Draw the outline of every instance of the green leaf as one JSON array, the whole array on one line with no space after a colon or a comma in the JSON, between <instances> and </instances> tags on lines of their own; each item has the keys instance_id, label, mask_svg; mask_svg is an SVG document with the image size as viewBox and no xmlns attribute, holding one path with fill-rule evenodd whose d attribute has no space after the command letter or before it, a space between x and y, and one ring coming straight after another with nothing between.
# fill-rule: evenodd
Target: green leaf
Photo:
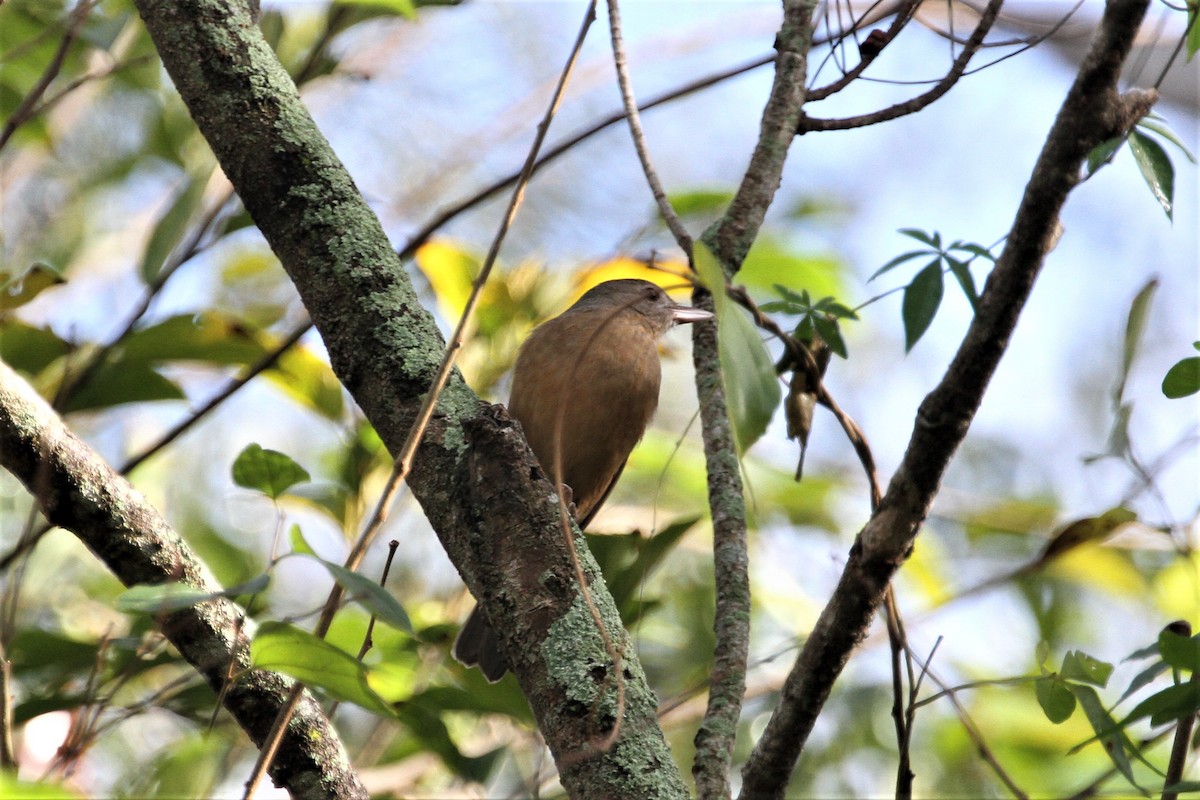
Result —
<instances>
[{"instance_id":1,"label":"green leaf","mask_svg":"<svg viewBox=\"0 0 1200 800\"><path fill-rule=\"evenodd\" d=\"M299 524L293 524L289 530L289 540L294 554L316 556L315 552L304 538L302 530Z\"/></svg>"},{"instance_id":2,"label":"green leaf","mask_svg":"<svg viewBox=\"0 0 1200 800\"><path fill-rule=\"evenodd\" d=\"M668 196L672 206L680 217L684 216L706 214L716 214L724 210L733 199L733 193L729 191L717 190L697 190L688 192L672 193Z\"/></svg>"},{"instance_id":3,"label":"green leaf","mask_svg":"<svg viewBox=\"0 0 1200 800\"><path fill-rule=\"evenodd\" d=\"M232 477L236 485L261 492L275 500L292 486L310 480L310 474L289 456L280 452L263 448L255 442L245 448L237 457L232 467Z\"/></svg>"},{"instance_id":4,"label":"green leaf","mask_svg":"<svg viewBox=\"0 0 1200 800\"><path fill-rule=\"evenodd\" d=\"M1035 683L1035 691L1038 702L1046 716L1054 724L1060 724L1072 716L1077 703L1075 696L1059 675L1050 675L1039 678Z\"/></svg>"},{"instance_id":5,"label":"green leaf","mask_svg":"<svg viewBox=\"0 0 1200 800\"><path fill-rule=\"evenodd\" d=\"M1136 162L1147 184L1169 218L1173 219L1174 168L1164 149L1154 140L1135 130L1130 135L1130 146Z\"/></svg>"},{"instance_id":6,"label":"green leaf","mask_svg":"<svg viewBox=\"0 0 1200 800\"><path fill-rule=\"evenodd\" d=\"M203 199L204 191L215 168L215 162L209 162L203 167L189 174L185 182L166 211L155 226L143 255L139 273L145 283L153 285L171 252L181 243L187 230L188 224Z\"/></svg>"},{"instance_id":7,"label":"green leaf","mask_svg":"<svg viewBox=\"0 0 1200 800\"><path fill-rule=\"evenodd\" d=\"M719 348L723 382L736 444L740 456L764 433L781 398L781 391L772 360L754 325L744 311L730 300L725 293L725 275L716 258L704 244L697 243L693 256L700 279L713 295L717 315Z\"/></svg>"},{"instance_id":8,"label":"green leaf","mask_svg":"<svg viewBox=\"0 0 1200 800\"><path fill-rule=\"evenodd\" d=\"M1200 389L1200 357L1189 357L1181 360L1172 366L1163 378L1161 390L1168 399L1179 399L1197 393Z\"/></svg>"},{"instance_id":9,"label":"green leaf","mask_svg":"<svg viewBox=\"0 0 1200 800\"><path fill-rule=\"evenodd\" d=\"M1128 753L1137 751L1135 746L1118 726L1105 708L1099 696L1092 687L1075 684L1070 685L1098 739L1104 744L1103 748L1115 766L1131 785L1138 789L1144 796L1149 794L1135 782ZM1075 752L1081 745L1070 752Z\"/></svg>"},{"instance_id":10,"label":"green leaf","mask_svg":"<svg viewBox=\"0 0 1200 800\"><path fill-rule=\"evenodd\" d=\"M270 621L261 624L251 644L251 661L254 668L279 672L293 677L307 686L320 688L336 699L353 703L377 713L394 716L393 710L369 684L369 670L354 657L309 633L285 623Z\"/></svg>"},{"instance_id":11,"label":"green leaf","mask_svg":"<svg viewBox=\"0 0 1200 800\"><path fill-rule=\"evenodd\" d=\"M114 606L117 610L128 613L138 613L157 614L177 611L219 598L231 598L244 595L256 594L266 589L270 580L269 575L264 573L240 585L213 592L207 592L180 582L171 582L154 585L141 584L134 586L117 596L114 601Z\"/></svg>"},{"instance_id":12,"label":"green leaf","mask_svg":"<svg viewBox=\"0 0 1200 800\"><path fill-rule=\"evenodd\" d=\"M178 385L160 374L146 364L119 361L99 368L85 385L73 394L64 407L64 412L74 412L106 408L127 403L185 399L185 395Z\"/></svg>"},{"instance_id":13,"label":"green leaf","mask_svg":"<svg viewBox=\"0 0 1200 800\"><path fill-rule=\"evenodd\" d=\"M1173 668L1195 674L1200 672L1200 635L1194 636L1182 636L1165 629L1159 634L1158 647L1164 661Z\"/></svg>"},{"instance_id":14,"label":"green leaf","mask_svg":"<svg viewBox=\"0 0 1200 800\"><path fill-rule=\"evenodd\" d=\"M694 526L700 517L690 517L673 523L653 536L647 539L639 534L630 534L629 541L638 546L637 555L630 564L616 573L605 577L610 592L618 608L622 610L623 618L629 601L636 598L637 589L658 564L670 553L686 532ZM625 618L627 624L636 620Z\"/></svg>"},{"instance_id":15,"label":"green leaf","mask_svg":"<svg viewBox=\"0 0 1200 800\"><path fill-rule=\"evenodd\" d=\"M873 273L867 281L871 281L901 264L913 259L931 254L930 250L918 250L914 251L910 251L895 257Z\"/></svg>"},{"instance_id":16,"label":"green leaf","mask_svg":"<svg viewBox=\"0 0 1200 800\"><path fill-rule=\"evenodd\" d=\"M939 251L941 250L941 243L940 234L935 231L932 235L919 229L911 228L904 228L897 231L901 234L914 239L930 246Z\"/></svg>"},{"instance_id":17,"label":"green leaf","mask_svg":"<svg viewBox=\"0 0 1200 800\"><path fill-rule=\"evenodd\" d=\"M1116 404L1120 404L1131 367L1141 342L1151 303L1159 283L1158 278L1152 278L1140 289L1131 304L1126 323L1123 342L1121 371L1115 393Z\"/></svg>"},{"instance_id":18,"label":"green leaf","mask_svg":"<svg viewBox=\"0 0 1200 800\"><path fill-rule=\"evenodd\" d=\"M1177 147L1192 164L1197 163L1197 159L1182 139L1160 118L1152 114L1139 121L1137 127L1150 131L1162 137Z\"/></svg>"},{"instance_id":19,"label":"green leaf","mask_svg":"<svg viewBox=\"0 0 1200 800\"><path fill-rule=\"evenodd\" d=\"M57 359L67 354L70 350L70 345L54 333L49 327L37 328L11 318L0 320L0 359L15 369L35 376Z\"/></svg>"},{"instance_id":20,"label":"green leaf","mask_svg":"<svg viewBox=\"0 0 1200 800\"><path fill-rule=\"evenodd\" d=\"M844 359L848 357L848 352L837 322L820 315L813 315L813 323L817 332L833 352Z\"/></svg>"},{"instance_id":21,"label":"green leaf","mask_svg":"<svg viewBox=\"0 0 1200 800\"><path fill-rule=\"evenodd\" d=\"M309 349L299 345L291 348L279 358L273 368L265 373L268 378L288 395L328 419L341 422L344 410L344 391L329 365Z\"/></svg>"},{"instance_id":22,"label":"green leaf","mask_svg":"<svg viewBox=\"0 0 1200 800\"><path fill-rule=\"evenodd\" d=\"M951 272L958 282L968 300L973 312L978 312L978 306L979 298L972 273L970 271L968 264L953 258L947 258L946 261Z\"/></svg>"},{"instance_id":23,"label":"green leaf","mask_svg":"<svg viewBox=\"0 0 1200 800\"><path fill-rule=\"evenodd\" d=\"M403 607L385 588L369 578L332 562L318 558L337 582L357 601L367 608L381 621L393 627L415 635L410 619Z\"/></svg>"},{"instance_id":24,"label":"green leaf","mask_svg":"<svg viewBox=\"0 0 1200 800\"><path fill-rule=\"evenodd\" d=\"M412 0L334 0L334 5L349 6L360 6L382 10L390 14L403 17L407 19L413 19L416 15L416 3Z\"/></svg>"},{"instance_id":25,"label":"green leaf","mask_svg":"<svg viewBox=\"0 0 1200 800\"><path fill-rule=\"evenodd\" d=\"M1165 672L1170 668L1168 664L1162 661L1156 661L1137 675L1134 678L1118 700L1118 704L1122 702L1142 688L1150 683ZM1157 643L1153 648L1157 653Z\"/></svg>"},{"instance_id":26,"label":"green leaf","mask_svg":"<svg viewBox=\"0 0 1200 800\"><path fill-rule=\"evenodd\" d=\"M0 272L0 311L8 311L28 303L45 290L67 282L58 272L45 263L34 263L31 267L19 275L11 275L6 272Z\"/></svg>"},{"instance_id":27,"label":"green leaf","mask_svg":"<svg viewBox=\"0 0 1200 800\"><path fill-rule=\"evenodd\" d=\"M935 260L918 272L904 292L902 304L902 317L905 330L906 352L910 351L929 327L940 305L944 291L943 276L939 263Z\"/></svg>"},{"instance_id":28,"label":"green leaf","mask_svg":"<svg viewBox=\"0 0 1200 800\"><path fill-rule=\"evenodd\" d=\"M267 354L267 348L257 334L232 316L214 311L209 311L199 314L181 314L136 331L120 344L120 361L151 364L169 361L198 361L221 365L243 365L255 362Z\"/></svg>"},{"instance_id":29,"label":"green leaf","mask_svg":"<svg viewBox=\"0 0 1200 800\"><path fill-rule=\"evenodd\" d=\"M1094 173L1102 166L1110 162L1125 142L1125 137L1119 136L1107 140L1098 145L1089 152L1086 162L1088 176Z\"/></svg>"},{"instance_id":30,"label":"green leaf","mask_svg":"<svg viewBox=\"0 0 1200 800\"><path fill-rule=\"evenodd\" d=\"M1063 680L1091 684L1101 688L1105 687L1114 667L1109 663L1098 660L1081 651L1070 651L1064 657L1062 668L1060 673Z\"/></svg>"},{"instance_id":31,"label":"green leaf","mask_svg":"<svg viewBox=\"0 0 1200 800\"><path fill-rule=\"evenodd\" d=\"M1190 681L1170 686L1152 695L1137 705L1121 723L1121 727L1127 726L1133 722L1149 717L1151 725L1158 726L1184 719L1200 710L1200 681Z\"/></svg>"}]
</instances>

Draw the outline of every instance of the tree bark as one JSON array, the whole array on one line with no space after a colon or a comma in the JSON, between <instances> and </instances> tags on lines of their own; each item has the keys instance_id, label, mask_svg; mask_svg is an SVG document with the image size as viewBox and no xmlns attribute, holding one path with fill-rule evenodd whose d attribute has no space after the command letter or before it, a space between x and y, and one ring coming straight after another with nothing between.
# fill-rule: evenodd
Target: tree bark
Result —
<instances>
[{"instance_id":1,"label":"tree bark","mask_svg":"<svg viewBox=\"0 0 1200 800\"><path fill-rule=\"evenodd\" d=\"M1132 91L1121 97L1117 91L1119 72L1148 5L1148 0L1110 0L1089 54L1063 104L1028 183L1004 249L981 294L977 313L959 350L940 383L921 404L907 450L878 509L857 538L837 588L804 645L784 685L781 700L744 769L742 798L782 798L798 757L836 679L852 651L865 634L890 579L909 553L937 492L946 467L965 435L1059 230L1059 214L1069 194L1079 181L1081 164L1091 150L1108 139L1125 135L1151 107L1157 95L1152 91Z\"/></svg>"},{"instance_id":2,"label":"tree bark","mask_svg":"<svg viewBox=\"0 0 1200 800\"><path fill-rule=\"evenodd\" d=\"M221 592L221 587L182 539L125 479L71 432L47 403L7 365L0 361L0 463L26 486L51 524L73 531L125 586L181 581L205 593ZM291 722L279 757L273 762L270 775L295 798L326 798L365 799L368 793L352 769L340 739L312 696L304 693ZM160 630L218 693L234 662L237 672L249 669L249 641L255 626L233 602L221 598L159 617ZM254 670L234 680L225 695L224 705L254 742L261 745L287 695L291 681L276 673Z\"/></svg>"},{"instance_id":3,"label":"tree bark","mask_svg":"<svg viewBox=\"0 0 1200 800\"><path fill-rule=\"evenodd\" d=\"M242 5L218 0L137 0L136 4L173 82L251 215L291 277L325 343L334 370L393 453L399 450L440 361L443 343L431 316L422 308L380 226L302 104L290 80ZM623 632L615 607L577 530L573 531L594 598L613 637L624 644L622 668L626 699L620 738L603 753L592 745L616 724L612 666L579 591L558 519L554 488L541 471L518 429L500 408L484 405L456 374L444 390L408 481L454 564L485 610L555 757L564 786L575 797L683 797L687 794L655 717L656 702Z\"/></svg>"}]
</instances>

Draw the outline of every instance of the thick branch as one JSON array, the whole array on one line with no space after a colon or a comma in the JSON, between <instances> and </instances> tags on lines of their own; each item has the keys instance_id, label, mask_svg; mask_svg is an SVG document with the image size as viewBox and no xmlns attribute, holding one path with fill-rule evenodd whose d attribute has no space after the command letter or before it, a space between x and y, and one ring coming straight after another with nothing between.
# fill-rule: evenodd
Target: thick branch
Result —
<instances>
[{"instance_id":1,"label":"thick branch","mask_svg":"<svg viewBox=\"0 0 1200 800\"><path fill-rule=\"evenodd\" d=\"M393 453L398 453L440 362L443 344L432 317L422 308L380 226L302 104L293 85L244 9L220 0L137 0L137 5L174 84L248 210L294 282L326 346L334 370ZM491 622L559 766L562 782L574 797L683 797L686 793L655 718L655 702L631 648L625 647L626 713L620 738L608 752L594 753L589 742L612 726L610 666L595 626L582 603L558 521L554 488L542 473L518 430L502 411L482 404L455 372L444 390L409 477L409 484L454 563L475 595L485 598ZM620 630L619 616L581 539L579 546L594 597L610 630Z\"/></svg>"},{"instance_id":2,"label":"thick branch","mask_svg":"<svg viewBox=\"0 0 1200 800\"><path fill-rule=\"evenodd\" d=\"M125 586L182 581L206 593L222 590L201 562L144 497L72 433L42 398L5 364L0 361L0 463L31 491L48 521L75 533ZM285 756L276 761L271 772L273 780L297 798L365 798L367 792L349 766L349 759L337 735L311 695L305 694L289 729ZM248 668L248 636L253 627L235 604L222 599L160 617L163 634L218 692L232 660L241 671ZM289 681L280 675L256 670L240 678L225 694L224 705L254 742L261 743L287 692Z\"/></svg>"},{"instance_id":3,"label":"thick branch","mask_svg":"<svg viewBox=\"0 0 1200 800\"><path fill-rule=\"evenodd\" d=\"M692 766L699 797L730 797L729 773L745 687L745 674L749 647L751 607L744 498L738 460L724 396L715 326L697 325L693 334L694 360L706 457L709 504L713 515L716 600L714 627L716 642L706 715L695 737L696 755ZM727 212L702 237L729 274L738 270L781 183L782 171L804 100L808 51L811 45L813 0L785 0L783 24L777 38L776 70L771 92L763 112L759 139L744 177ZM712 298L706 292L697 292L696 305L712 310Z\"/></svg>"},{"instance_id":4,"label":"thick branch","mask_svg":"<svg viewBox=\"0 0 1200 800\"><path fill-rule=\"evenodd\" d=\"M940 383L921 404L908 448L878 510L859 535L835 593L821 615L785 683L781 701L744 770L743 798L781 798L793 767L834 682L854 646L861 640L894 572L910 552L918 530L931 505L947 465L967 431L1055 237L1059 215L1070 191L1079 181L1081 162L1095 145L1126 132L1154 104L1154 92L1116 93L1119 72L1149 0L1110 0L1099 31L1052 128L1025 191L1004 250L981 295L978 311L958 352Z\"/></svg>"}]
</instances>

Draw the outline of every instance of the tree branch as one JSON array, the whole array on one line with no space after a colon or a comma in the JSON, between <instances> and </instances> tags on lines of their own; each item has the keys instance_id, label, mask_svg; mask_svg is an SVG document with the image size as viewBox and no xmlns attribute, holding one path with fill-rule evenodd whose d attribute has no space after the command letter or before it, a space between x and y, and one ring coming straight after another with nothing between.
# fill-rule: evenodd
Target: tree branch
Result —
<instances>
[{"instance_id":1,"label":"tree branch","mask_svg":"<svg viewBox=\"0 0 1200 800\"><path fill-rule=\"evenodd\" d=\"M798 132L802 134L815 131L843 130L876 124L917 112L938 100L950 90L963 75L970 60L982 45L985 37L995 21L1004 0L990 0L971 36L945 76L927 92L908 100L871 113L842 119L821 119L804 116ZM898 19L892 30L898 30L900 26Z\"/></svg>"},{"instance_id":2,"label":"tree branch","mask_svg":"<svg viewBox=\"0 0 1200 800\"><path fill-rule=\"evenodd\" d=\"M706 459L709 503L713 518L716 603L714 626L716 642L707 711L695 738L696 753L692 769L699 797L730 797L729 775L733 748L743 700L749 644L751 611L745 509L737 452L731 430L722 383L715 325L696 325L693 334L694 361ZM812 37L812 13L816 0L784 0L784 19L777 40L776 69L772 89L763 112L760 135L745 175L727 211L702 237L729 275L736 271L743 261L780 184L782 171L803 106L808 52ZM712 297L700 290L695 295L696 305L713 311Z\"/></svg>"},{"instance_id":3,"label":"tree branch","mask_svg":"<svg viewBox=\"0 0 1200 800\"><path fill-rule=\"evenodd\" d=\"M244 8L217 0L137 0L136 4L175 85L251 215L294 282L326 346L332 366L391 452L398 454L440 363L444 345L431 316L422 308L380 226L302 104L293 85ZM655 718L655 700L626 638L622 641L627 699L621 737L607 753L589 749L596 723L612 728L607 659L597 630L581 599L558 521L554 487L542 472L518 429L501 409L483 404L455 371L442 394L408 481L448 554L474 594L488 602L489 615L559 767L563 784L574 797L686 797L686 792ZM578 545L593 596L609 630L622 631L615 607L581 538Z\"/></svg>"},{"instance_id":4,"label":"tree branch","mask_svg":"<svg viewBox=\"0 0 1200 800\"><path fill-rule=\"evenodd\" d=\"M124 585L159 584L176 579L207 593L222 590L203 564L142 496L72 432L41 397L7 365L0 361L0 463L28 488L48 520L75 533ZM273 765L272 778L296 798L365 798L368 794L354 773L339 738L313 698L306 693L287 735L287 754ZM243 611L229 600L216 600L160 617L160 627L167 638L216 691L220 689L232 660L240 671L249 669L249 635L254 623L243 619ZM288 680L278 674L255 670L244 675L225 695L224 705L254 742L261 743L287 692Z\"/></svg>"},{"instance_id":5,"label":"tree branch","mask_svg":"<svg viewBox=\"0 0 1200 800\"><path fill-rule=\"evenodd\" d=\"M1052 244L1063 204L1080 178L1080 165L1091 149L1105 140L1123 134L1154 104L1155 92L1135 91L1120 97L1117 92L1118 75L1149 0L1110 0L1096 38L1050 132L1026 190L1003 251L981 295L977 314L944 377L921 404L908 448L880 506L859 535L838 586L811 633L783 687L781 702L744 769L743 798L782 798L789 776L834 682L856 644L861 640L894 572L906 558L937 491L944 471L967 431Z\"/></svg>"}]
</instances>

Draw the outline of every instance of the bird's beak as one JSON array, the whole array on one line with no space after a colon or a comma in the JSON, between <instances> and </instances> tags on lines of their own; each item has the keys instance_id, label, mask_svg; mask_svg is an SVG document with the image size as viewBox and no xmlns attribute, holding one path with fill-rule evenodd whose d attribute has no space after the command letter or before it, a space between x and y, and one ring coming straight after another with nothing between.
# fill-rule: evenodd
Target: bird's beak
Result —
<instances>
[{"instance_id":1,"label":"bird's beak","mask_svg":"<svg viewBox=\"0 0 1200 800\"><path fill-rule=\"evenodd\" d=\"M710 312L698 308L674 304L671 309L671 319L674 324L682 324L699 322L712 319L714 315Z\"/></svg>"}]
</instances>

